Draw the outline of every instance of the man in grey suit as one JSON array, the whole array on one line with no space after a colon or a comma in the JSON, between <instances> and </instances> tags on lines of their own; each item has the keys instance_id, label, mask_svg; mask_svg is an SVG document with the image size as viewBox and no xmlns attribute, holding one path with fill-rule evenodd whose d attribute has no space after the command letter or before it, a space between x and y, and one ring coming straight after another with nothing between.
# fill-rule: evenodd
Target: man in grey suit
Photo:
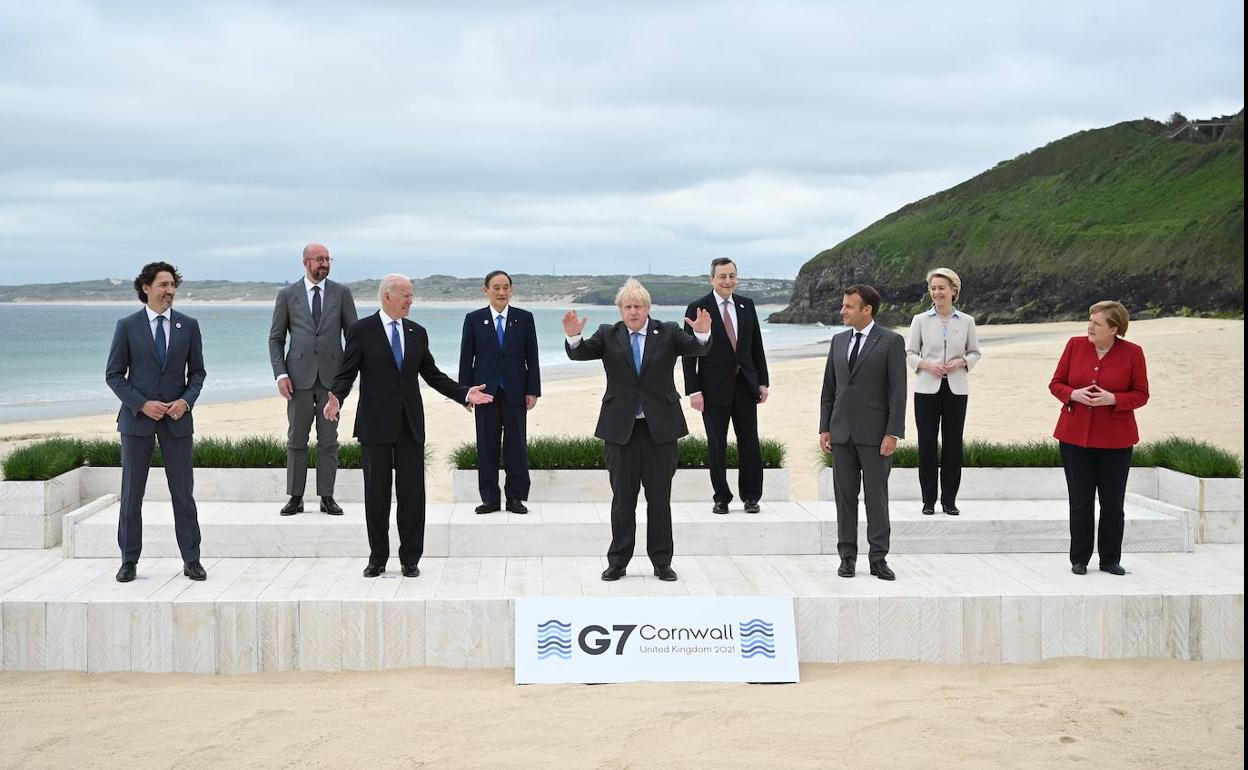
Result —
<instances>
[{"instance_id":1,"label":"man in grey suit","mask_svg":"<svg viewBox=\"0 0 1248 770\"><path fill-rule=\"evenodd\" d=\"M142 504L155 442L159 441L172 502L176 538L184 564L184 575L193 580L206 580L206 572L200 562L200 532L193 493L193 419L191 411L206 378L198 321L171 309L181 277L173 266L163 261L146 264L133 284L139 298L146 304L143 310L118 320L106 364L106 382L122 403L117 420L121 446L122 476L118 539L123 564L115 576L118 583L134 581L142 546Z\"/></svg>"},{"instance_id":2,"label":"man in grey suit","mask_svg":"<svg viewBox=\"0 0 1248 770\"><path fill-rule=\"evenodd\" d=\"M279 513L284 516L302 512L306 484L308 440L313 420L317 428L317 460L316 483L321 512L340 516L343 511L333 498L338 458L337 422L327 420L323 413L326 396L341 362L346 331L357 321L357 313L350 288L327 279L332 261L326 246L311 242L303 250L304 277L278 292L269 337L269 353L279 392L288 402L287 489L290 499ZM288 335L291 346L285 348Z\"/></svg>"},{"instance_id":3,"label":"man in grey suit","mask_svg":"<svg viewBox=\"0 0 1248 770\"><path fill-rule=\"evenodd\" d=\"M857 529L859 489L864 487L870 572L882 580L895 580L895 575L884 560L889 550L888 481L897 440L904 437L907 378L904 340L901 335L875 323L881 295L870 285L851 285L845 289L841 311L842 322L852 328L832 338L826 365L821 399L819 448L833 454L834 484L838 531L838 550L841 560L838 576L854 577L858 547Z\"/></svg>"}]
</instances>

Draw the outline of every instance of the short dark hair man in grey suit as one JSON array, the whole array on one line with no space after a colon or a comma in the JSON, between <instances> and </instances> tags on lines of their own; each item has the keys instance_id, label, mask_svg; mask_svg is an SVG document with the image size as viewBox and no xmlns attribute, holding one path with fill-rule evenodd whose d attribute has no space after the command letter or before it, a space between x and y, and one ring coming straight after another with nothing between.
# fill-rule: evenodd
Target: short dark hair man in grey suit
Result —
<instances>
[{"instance_id":1,"label":"short dark hair man in grey suit","mask_svg":"<svg viewBox=\"0 0 1248 770\"><path fill-rule=\"evenodd\" d=\"M819 448L833 454L834 484L838 531L838 550L841 560L838 576L854 577L858 547L857 518L859 489L864 487L870 572L885 581L896 578L884 559L889 550L888 481L897 440L904 437L907 381L904 338L874 321L880 305L880 294L868 285L851 285L845 289L841 311L842 322L852 328L833 337L827 360L821 399Z\"/></svg>"},{"instance_id":2,"label":"short dark hair man in grey suit","mask_svg":"<svg viewBox=\"0 0 1248 770\"><path fill-rule=\"evenodd\" d=\"M306 485L308 440L313 420L317 426L317 461L316 484L322 512L339 516L343 511L333 498L338 458L337 422L325 419L322 409L343 355L343 341L347 331L357 320L357 313L350 288L328 279L332 260L326 246L312 242L303 249L304 277L278 292L269 337L269 353L279 392L288 402L287 489L290 499L281 510L282 516L303 512L303 497ZM288 335L290 340L289 350L285 347Z\"/></svg>"},{"instance_id":3,"label":"short dark hair man in grey suit","mask_svg":"<svg viewBox=\"0 0 1248 770\"><path fill-rule=\"evenodd\" d=\"M184 575L194 580L206 580L206 573L200 562L200 532L193 494L193 419L191 411L206 378L198 321L171 309L181 277L173 266L163 261L146 264L133 284L140 300L145 303L144 309L118 320L106 364L106 382L122 403L117 420L122 456L122 481L118 533L122 564L115 578L120 583L134 580L142 546L142 504L155 442L159 440L173 509L176 539L184 562Z\"/></svg>"}]
</instances>

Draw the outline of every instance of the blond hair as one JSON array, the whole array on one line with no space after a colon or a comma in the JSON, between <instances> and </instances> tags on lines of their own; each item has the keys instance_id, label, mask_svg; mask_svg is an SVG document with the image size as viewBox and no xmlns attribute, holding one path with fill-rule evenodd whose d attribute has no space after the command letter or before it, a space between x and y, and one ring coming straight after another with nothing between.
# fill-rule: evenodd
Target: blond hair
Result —
<instances>
[{"instance_id":1,"label":"blond hair","mask_svg":"<svg viewBox=\"0 0 1248 770\"><path fill-rule=\"evenodd\" d=\"M630 300L636 301L647 307L651 305L651 296L647 289L638 281L633 278L629 278L620 288L615 298L615 304L620 307L625 301Z\"/></svg>"},{"instance_id":2,"label":"blond hair","mask_svg":"<svg viewBox=\"0 0 1248 770\"><path fill-rule=\"evenodd\" d=\"M933 277L941 277L946 279L950 284L954 292L954 301L956 301L960 295L961 287L961 282L957 273L950 268L938 267L928 271L925 281L930 282Z\"/></svg>"},{"instance_id":3,"label":"blond hair","mask_svg":"<svg viewBox=\"0 0 1248 770\"><path fill-rule=\"evenodd\" d=\"M1089 315L1100 313L1104 315L1107 323L1116 329L1115 336L1125 338L1129 323L1129 314L1124 305L1117 301L1109 300L1104 300L1095 303L1089 307Z\"/></svg>"}]
</instances>

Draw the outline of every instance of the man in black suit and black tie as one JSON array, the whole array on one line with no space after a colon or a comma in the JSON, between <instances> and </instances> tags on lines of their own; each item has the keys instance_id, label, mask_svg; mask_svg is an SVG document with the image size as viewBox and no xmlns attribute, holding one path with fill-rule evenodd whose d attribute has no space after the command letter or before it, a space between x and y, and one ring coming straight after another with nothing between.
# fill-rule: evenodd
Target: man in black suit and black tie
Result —
<instances>
[{"instance_id":1,"label":"man in black suit and black tie","mask_svg":"<svg viewBox=\"0 0 1248 770\"><path fill-rule=\"evenodd\" d=\"M400 541L399 553L403 577L419 576L418 563L423 553L425 511L424 460L425 437L423 407L418 377L448 398L460 403L485 404L493 399L480 385L464 388L436 367L425 328L407 319L414 294L408 277L391 273L382 279L379 289L380 311L357 321L349 330L343 359L324 407L325 419L338 420L341 402L347 398L358 373L361 393L354 433L361 445L365 492L365 508L370 557L362 575L371 579L383 573L389 556L389 515L392 482L397 493L396 519Z\"/></svg>"},{"instance_id":2,"label":"man in black suit and black tie","mask_svg":"<svg viewBox=\"0 0 1248 770\"><path fill-rule=\"evenodd\" d=\"M276 299L269 338L270 359L279 393L287 402L288 433L287 450L287 494L291 497L279 513L285 517L304 511L303 497L306 485L308 439L313 421L317 427L316 493L320 498L320 511L332 515L342 515L342 509L333 498L338 462L337 424L324 418L322 409L341 360L346 332L358 319L350 287L328 279L332 260L326 246L312 242L303 249L304 277L279 292Z\"/></svg>"},{"instance_id":3,"label":"man in black suit and black tie","mask_svg":"<svg viewBox=\"0 0 1248 770\"><path fill-rule=\"evenodd\" d=\"M735 292L739 282L735 262L726 258L716 258L711 263L711 293L688 306L685 316L693 316L699 308L705 309L712 318L712 350L704 357L683 357L685 390L694 409L702 413L708 444L708 462L713 491L713 513L726 515L733 495L727 481L726 458L728 427L731 420L737 440L739 458L738 489L746 513L758 513L763 489L763 469L758 433L757 405L767 400L769 379L758 319L753 300Z\"/></svg>"},{"instance_id":4,"label":"man in black suit and black tie","mask_svg":"<svg viewBox=\"0 0 1248 770\"><path fill-rule=\"evenodd\" d=\"M904 437L907 382L905 344L902 336L874 322L880 306L880 295L871 285L851 285L845 289L840 318L850 329L834 337L829 348L821 398L819 447L833 454L834 485L838 532L838 552L842 561L837 574L847 578L855 575L858 548L857 527L859 489L864 488L870 573L885 581L896 578L884 559L889 550L888 479L897 442Z\"/></svg>"},{"instance_id":5,"label":"man in black suit and black tie","mask_svg":"<svg viewBox=\"0 0 1248 770\"><path fill-rule=\"evenodd\" d=\"M193 417L190 411L202 389L206 376L198 321L171 308L182 279L175 267L162 261L145 265L133 284L140 300L146 304L143 310L118 320L106 365L106 382L122 403L117 420L122 456L122 478L118 535L122 564L115 577L118 582L134 581L142 546L142 505L155 441L159 441L174 513L175 534L184 565L184 575L193 580L206 580L206 572L200 562L200 532L193 492Z\"/></svg>"},{"instance_id":6,"label":"man in black suit and black tie","mask_svg":"<svg viewBox=\"0 0 1248 770\"><path fill-rule=\"evenodd\" d=\"M503 465L506 471L505 494L507 511L520 514L529 512L524 502L528 497L530 486L527 447L527 410L534 408L541 393L537 338L533 314L510 305L512 278L503 270L494 270L485 277L483 291L491 304L466 315L462 332L459 371L459 384L484 383L494 402L474 409L475 414L479 488L481 503L475 510L479 515L500 511L499 469L501 440Z\"/></svg>"},{"instance_id":7,"label":"man in black suit and black tie","mask_svg":"<svg viewBox=\"0 0 1248 770\"><path fill-rule=\"evenodd\" d=\"M590 339L581 337L587 320L568 310L563 319L567 355L574 360L602 360L607 382L595 434L605 442L605 458L613 493L611 513L612 541L608 551L608 566L601 579L612 582L624 576L635 547L636 507L640 486L645 485L647 505L647 552L659 580L677 581L677 573L670 567L673 554L670 499L671 483L677 467L677 440L688 433L673 375L677 356L702 356L710 349L711 318L707 311L699 308L695 319L684 319L695 332L691 336L677 324L649 319L650 294L637 280L629 279L615 296L623 320L600 326Z\"/></svg>"}]
</instances>

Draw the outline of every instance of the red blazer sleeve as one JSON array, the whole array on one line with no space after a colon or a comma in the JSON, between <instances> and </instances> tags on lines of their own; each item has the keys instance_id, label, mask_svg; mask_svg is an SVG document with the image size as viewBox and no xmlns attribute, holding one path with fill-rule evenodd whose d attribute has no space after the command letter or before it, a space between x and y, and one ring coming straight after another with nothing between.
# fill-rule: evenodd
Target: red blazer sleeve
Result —
<instances>
[{"instance_id":1,"label":"red blazer sleeve","mask_svg":"<svg viewBox=\"0 0 1248 770\"><path fill-rule=\"evenodd\" d=\"M1133 345L1131 349L1132 353L1129 390L1121 392L1114 392L1116 401L1114 407L1114 411L1132 411L1145 405L1149 398L1149 389L1147 375L1146 364L1142 348Z\"/></svg>"},{"instance_id":2,"label":"red blazer sleeve","mask_svg":"<svg viewBox=\"0 0 1248 770\"><path fill-rule=\"evenodd\" d=\"M1069 374L1073 345L1077 338L1070 338L1067 343L1058 363L1050 382L1049 389L1056 398L1064 404L1069 402L1075 388L1069 384Z\"/></svg>"}]
</instances>

